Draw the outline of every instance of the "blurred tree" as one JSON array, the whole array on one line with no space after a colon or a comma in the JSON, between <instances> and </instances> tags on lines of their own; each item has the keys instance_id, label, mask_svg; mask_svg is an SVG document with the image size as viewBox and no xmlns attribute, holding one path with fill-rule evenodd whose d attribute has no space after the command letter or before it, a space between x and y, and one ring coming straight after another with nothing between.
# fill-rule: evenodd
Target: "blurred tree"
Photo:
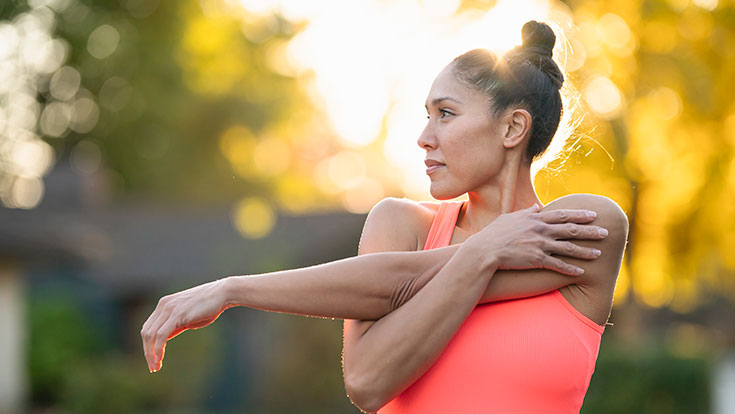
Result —
<instances>
[{"instance_id":1,"label":"blurred tree","mask_svg":"<svg viewBox=\"0 0 735 414\"><path fill-rule=\"evenodd\" d=\"M275 199L278 189L287 188L295 170L304 164L290 161L298 133L299 120L311 121L312 115L296 78L276 71L279 49L300 29L277 15L253 16L241 8L229 6L220 1L144 2L135 0L86 2L78 0L38 0L2 6L0 18L16 23L25 18L37 25L29 30L58 37L64 53L44 77L36 76L37 95L21 101L5 102L3 106L31 105L35 118L30 121L30 131L42 135L60 157L71 156L73 165L82 173L94 173L96 168L107 166L106 174L112 176L120 192L144 195L149 198L208 202L229 201L244 195L258 195ZM318 200L318 189L307 185L304 190L314 189L305 201ZM288 121L291 134L285 136L279 126ZM29 41L22 39L17 43L20 55Z\"/></svg>"},{"instance_id":2,"label":"blurred tree","mask_svg":"<svg viewBox=\"0 0 735 414\"><path fill-rule=\"evenodd\" d=\"M543 172L537 177L537 186L550 200L567 193L592 191L612 197L624 208L631 221L630 243L616 293L616 302L628 299L654 307L668 306L680 312L688 312L713 295L735 300L735 159L735 109L730 92L735 86L731 75L735 69L735 35L731 27L735 10L731 2L703 1L644 1L629 0L612 3L601 1L569 1L580 34L570 39L572 60L582 60L571 79L580 84L588 112L582 130L592 131L593 138L577 142L562 174Z\"/></svg>"}]
</instances>

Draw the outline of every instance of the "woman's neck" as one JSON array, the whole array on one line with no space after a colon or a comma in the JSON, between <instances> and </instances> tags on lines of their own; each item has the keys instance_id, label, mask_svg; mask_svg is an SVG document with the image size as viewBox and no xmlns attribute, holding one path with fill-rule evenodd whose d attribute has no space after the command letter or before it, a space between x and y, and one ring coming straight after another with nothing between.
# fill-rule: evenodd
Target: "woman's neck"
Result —
<instances>
[{"instance_id":1,"label":"woman's neck","mask_svg":"<svg viewBox=\"0 0 735 414\"><path fill-rule=\"evenodd\" d=\"M472 234L478 232L501 214L510 212L530 207L534 203L542 204L535 192L530 172L530 166L520 162L517 168L504 168L493 181L475 190L468 192L469 201L459 215L457 226Z\"/></svg>"}]
</instances>

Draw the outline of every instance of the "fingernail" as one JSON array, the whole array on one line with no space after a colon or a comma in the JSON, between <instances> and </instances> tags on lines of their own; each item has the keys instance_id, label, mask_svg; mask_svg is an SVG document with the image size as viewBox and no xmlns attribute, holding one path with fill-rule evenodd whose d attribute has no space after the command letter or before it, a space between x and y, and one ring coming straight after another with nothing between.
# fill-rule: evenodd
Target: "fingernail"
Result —
<instances>
[{"instance_id":1,"label":"fingernail","mask_svg":"<svg viewBox=\"0 0 735 414\"><path fill-rule=\"evenodd\" d=\"M601 251L598 249L593 249L593 252L595 256L599 257L601 255Z\"/></svg>"},{"instance_id":2,"label":"fingernail","mask_svg":"<svg viewBox=\"0 0 735 414\"><path fill-rule=\"evenodd\" d=\"M593 211L587 211L587 217L591 218L595 218L597 215L597 213Z\"/></svg>"},{"instance_id":3,"label":"fingernail","mask_svg":"<svg viewBox=\"0 0 735 414\"><path fill-rule=\"evenodd\" d=\"M580 275L584 273L584 269L580 268L576 268L575 272L576 272L577 275Z\"/></svg>"},{"instance_id":4,"label":"fingernail","mask_svg":"<svg viewBox=\"0 0 735 414\"><path fill-rule=\"evenodd\" d=\"M600 228L599 230L598 228L598 234L603 237L607 236L608 234L608 230L604 228Z\"/></svg>"}]
</instances>

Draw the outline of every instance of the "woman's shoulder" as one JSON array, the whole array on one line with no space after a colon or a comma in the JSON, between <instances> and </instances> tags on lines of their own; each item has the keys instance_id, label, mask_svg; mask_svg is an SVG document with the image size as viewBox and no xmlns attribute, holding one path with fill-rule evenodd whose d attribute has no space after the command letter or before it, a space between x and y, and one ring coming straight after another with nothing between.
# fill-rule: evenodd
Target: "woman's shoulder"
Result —
<instances>
[{"instance_id":1,"label":"woman's shoulder","mask_svg":"<svg viewBox=\"0 0 735 414\"><path fill-rule=\"evenodd\" d=\"M421 250L419 241L424 238L429 229L440 203L420 202L404 198L387 197L383 199L374 206L368 215L363 232L363 238L368 237L381 239L390 238L393 247L402 250Z\"/></svg>"},{"instance_id":2,"label":"woman's shoulder","mask_svg":"<svg viewBox=\"0 0 735 414\"><path fill-rule=\"evenodd\" d=\"M628 220L627 216L623 210L615 201L608 197L596 194L580 193L576 193L563 196L545 205L543 210L572 209L588 209L596 212L599 218L627 232L628 226Z\"/></svg>"},{"instance_id":3,"label":"woman's shoulder","mask_svg":"<svg viewBox=\"0 0 735 414\"><path fill-rule=\"evenodd\" d=\"M559 290L575 308L598 323L604 323L609 316L617 279L622 265L622 259L627 242L628 230L628 219L622 208L613 200L604 196L592 194L570 194L555 200L545 206L543 210L574 209L585 209L595 211L598 216L590 223L608 229L608 234L603 240L576 240L575 244L599 249L602 253L600 257L591 261L577 259L565 258L567 262L585 268L585 273L577 278L576 282Z\"/></svg>"}]
</instances>

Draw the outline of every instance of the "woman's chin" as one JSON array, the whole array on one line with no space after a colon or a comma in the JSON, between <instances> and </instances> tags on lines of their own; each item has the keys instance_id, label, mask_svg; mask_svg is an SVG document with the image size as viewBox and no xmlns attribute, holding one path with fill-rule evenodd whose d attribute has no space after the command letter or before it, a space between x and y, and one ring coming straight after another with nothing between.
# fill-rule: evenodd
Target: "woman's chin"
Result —
<instances>
[{"instance_id":1,"label":"woman's chin","mask_svg":"<svg viewBox=\"0 0 735 414\"><path fill-rule=\"evenodd\" d=\"M430 189L430 193L433 198L437 200L448 200L456 198L464 194L463 192L459 192L455 189L443 187L432 182Z\"/></svg>"}]
</instances>

